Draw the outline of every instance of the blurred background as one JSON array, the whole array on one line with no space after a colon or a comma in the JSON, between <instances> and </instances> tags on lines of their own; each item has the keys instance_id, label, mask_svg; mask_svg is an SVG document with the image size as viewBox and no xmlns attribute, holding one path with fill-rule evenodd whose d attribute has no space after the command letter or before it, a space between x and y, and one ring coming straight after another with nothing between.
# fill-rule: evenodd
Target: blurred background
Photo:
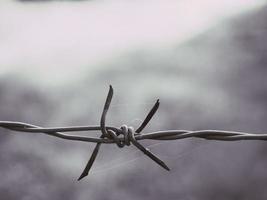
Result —
<instances>
[{"instance_id":1,"label":"blurred background","mask_svg":"<svg viewBox=\"0 0 267 200\"><path fill-rule=\"evenodd\" d=\"M267 103L267 22L267 2L262 0L214 0L189 1L181 0L138 0L134 1L122 0L61 1L43 0L1 0L0 5L0 120L15 120L47 127L98 124L108 89L109 84L113 85L115 93L107 121L109 125L119 126L125 124L138 127L158 97L162 103L158 112L144 132L171 129L186 129L190 130L217 129L240 131L255 133L266 133ZM0 199L42 200L49 199L105 200L130 199L165 199L204 200L211 199L220 200L253 199L262 200L267 198L266 186L267 182L267 143L263 141L238 141L234 142L208 141L194 138L176 141L141 141L171 167L171 172L165 171L132 146L120 149L115 145L103 145L90 175L78 183L77 179L86 164L95 145L90 143L72 142L40 134L14 132L0 129ZM99 132L93 133L83 133L98 136Z\"/></svg>"}]
</instances>

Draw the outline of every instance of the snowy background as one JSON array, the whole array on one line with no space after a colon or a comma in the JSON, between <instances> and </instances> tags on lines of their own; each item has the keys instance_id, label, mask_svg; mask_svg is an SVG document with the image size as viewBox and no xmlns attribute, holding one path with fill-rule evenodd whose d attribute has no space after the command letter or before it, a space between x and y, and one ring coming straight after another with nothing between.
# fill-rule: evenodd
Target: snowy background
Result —
<instances>
[{"instance_id":1,"label":"snowy background","mask_svg":"<svg viewBox=\"0 0 267 200\"><path fill-rule=\"evenodd\" d=\"M158 98L162 101L159 111L144 132L169 129L186 129L190 130L211 129L219 129L261 133L266 133L267 103L267 36L267 8L266 1L254 0L219 1L203 0L199 1L157 0L133 1L119 0L79 1L43 1L25 0L21 1L1 0L0 5L0 120L15 120L47 127L70 125L98 125L109 84L113 85L115 94L110 111L107 117L107 123L116 126L126 124L137 127ZM171 171L165 171L131 146L120 150L114 145L103 145L90 175L80 182L76 181L83 169L95 144L66 141L41 134L30 134L0 130L0 197L4 199L40 200L51 199L75 199L79 200L96 199L182 199L189 200L210 199L223 200L250 199L265 200L267 196L266 186L267 182L266 161L267 144L263 141L245 141L231 142L209 141L198 139L189 139L177 141L146 141L142 142L167 163ZM99 135L100 133L82 133Z\"/></svg>"}]
</instances>

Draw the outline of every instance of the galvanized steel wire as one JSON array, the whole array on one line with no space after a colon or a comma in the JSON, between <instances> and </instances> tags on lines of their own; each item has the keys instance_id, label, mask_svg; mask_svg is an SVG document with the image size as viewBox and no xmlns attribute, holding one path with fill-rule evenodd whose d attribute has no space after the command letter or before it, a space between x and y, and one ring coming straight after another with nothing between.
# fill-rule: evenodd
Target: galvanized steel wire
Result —
<instances>
[{"instance_id":1,"label":"galvanized steel wire","mask_svg":"<svg viewBox=\"0 0 267 200\"><path fill-rule=\"evenodd\" d=\"M39 126L21 122L5 121L0 121L0 127L14 131L37 133L43 133L52 136L68 140L97 143L86 166L82 173L78 179L79 180L87 176L98 154L98 152L102 143L109 144L115 143L119 148L123 148L124 146L133 144L135 146L154 161L166 170L170 170L166 164L159 158L142 145L139 141L147 139L154 140L175 140L189 138L193 137L211 140L233 141L240 140L267 140L267 134L256 134L241 132L230 131L214 130L201 130L197 131L181 130L169 130L153 132L142 134L141 133L158 109L160 104L158 99L140 126L134 132L134 128L123 125L119 128L111 126L106 126L106 117L113 95L113 88L110 86L100 121L100 126L77 126L63 127L43 128ZM99 138L87 136L83 136L67 134L66 132L80 132L83 131L101 131L102 134Z\"/></svg>"}]
</instances>

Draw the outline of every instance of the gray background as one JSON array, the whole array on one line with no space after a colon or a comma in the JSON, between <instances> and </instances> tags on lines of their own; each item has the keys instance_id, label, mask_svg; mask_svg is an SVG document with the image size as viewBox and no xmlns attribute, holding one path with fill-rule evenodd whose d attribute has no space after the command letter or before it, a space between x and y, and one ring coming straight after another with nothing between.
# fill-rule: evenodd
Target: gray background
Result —
<instances>
[{"instance_id":1,"label":"gray background","mask_svg":"<svg viewBox=\"0 0 267 200\"><path fill-rule=\"evenodd\" d=\"M71 10L84 13L84 18L79 16L83 23L90 20L85 13L96 10L100 19L107 12L112 12L102 21L96 18L93 27L101 26L106 27L109 16L121 16L116 12L129 13L125 21L140 14L131 13L131 5L124 2L108 1L101 1L97 3L85 1L74 2L62 1L40 2L36 3L23 1L3 1L0 5L1 14L0 29L0 120L15 120L47 127L70 125L98 125L109 84L113 85L115 94L107 121L111 125L118 126L125 124L137 127L158 98L161 102L160 109L144 132L169 129L186 129L190 130L217 129L262 133L266 133L267 97L266 65L267 61L267 8L263 2L254 7L239 7L228 2L212 9L211 2L205 0L197 5L192 4L184 14L184 19L174 19L172 23L178 26L169 32L159 29L166 22L148 21L155 25L146 29L148 36L142 35L142 30L135 30L141 37L131 37L120 43L131 29L131 23L117 25L122 31L112 32L112 25L110 29L113 35L109 40L115 44L104 43L100 49L101 40L109 36L109 32L100 33L90 28L84 31L95 33L87 37L89 41L100 40L91 46L84 41L87 36L72 35L66 30L60 28L50 29L64 21L64 28L81 30L79 25L75 26L77 16ZM171 171L165 171L131 146L119 149L114 145L103 145L91 174L81 182L76 181L87 161L94 146L93 144L67 141L41 134L33 134L14 132L0 129L0 199L21 199L25 200L48 199L178 199L192 200L197 199L253 199L262 200L267 198L266 186L267 182L267 144L263 141L238 141L234 142L208 141L193 138L179 141L146 141L142 142L167 163ZM207 17L213 22L199 28L186 31L191 22L186 14L195 12L201 4L204 8L196 14L193 19L202 19L207 11L216 14ZM160 1L142 3L138 1L132 5L135 11L142 7L141 17L148 16L153 8L161 10L161 5L172 5L175 1L164 3ZM156 14L165 20L169 7L164 7L165 11ZM62 41L53 35L60 34L67 36ZM185 33L176 39L175 31ZM157 25L159 33L164 32L163 36L156 37ZM139 18L133 28L139 27ZM100 135L99 132L82 134ZM56 21L54 26L45 23L54 23L53 15ZM74 21L67 21L74 14ZM101 15L100 8L106 8ZM169 15L176 17L175 11ZM226 13L217 16L216 12ZM143 7L150 3L151 7ZM116 22L124 19L118 18ZM74 41L69 40L74 37Z\"/></svg>"}]
</instances>

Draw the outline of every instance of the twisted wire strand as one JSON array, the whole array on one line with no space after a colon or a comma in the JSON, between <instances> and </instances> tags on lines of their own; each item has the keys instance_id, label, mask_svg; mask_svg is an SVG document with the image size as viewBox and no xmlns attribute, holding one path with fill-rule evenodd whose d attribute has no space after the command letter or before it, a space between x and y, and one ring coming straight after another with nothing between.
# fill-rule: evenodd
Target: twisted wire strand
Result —
<instances>
[{"instance_id":1,"label":"twisted wire strand","mask_svg":"<svg viewBox=\"0 0 267 200\"><path fill-rule=\"evenodd\" d=\"M160 105L159 100L157 100L155 104L139 127L134 132L134 128L123 125L119 128L111 126L106 126L106 116L110 106L113 95L113 88L110 86L101 117L100 126L79 126L59 127L45 128L27 123L10 121L0 121L0 127L14 131L34 133L42 133L63 139L76 141L96 143L96 145L91 155L91 156L78 180L80 180L87 176L97 156L102 143L109 144L115 143L119 148L123 148L126 144L128 146L132 144L166 170L170 170L168 166L159 158L142 145L139 141L148 139L153 140L175 140L195 137L210 140L232 141L243 140L267 140L267 134L255 134L243 132L216 130L200 130L196 131L182 130L166 130L141 134L142 131L153 117ZM98 138L95 137L67 134L67 132L80 132L82 131L101 131L102 135Z\"/></svg>"}]
</instances>

